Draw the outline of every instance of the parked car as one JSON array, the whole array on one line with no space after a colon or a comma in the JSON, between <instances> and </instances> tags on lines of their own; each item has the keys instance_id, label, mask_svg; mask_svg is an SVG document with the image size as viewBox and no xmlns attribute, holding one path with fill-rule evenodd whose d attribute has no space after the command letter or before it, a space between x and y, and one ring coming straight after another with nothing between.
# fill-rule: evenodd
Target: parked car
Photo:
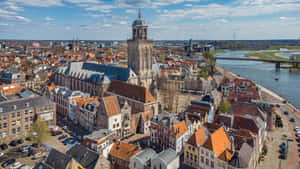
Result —
<instances>
[{"instance_id":1,"label":"parked car","mask_svg":"<svg viewBox=\"0 0 300 169\"><path fill-rule=\"evenodd\" d=\"M64 130L68 130L68 127L67 126L63 126L62 129Z\"/></svg>"},{"instance_id":2,"label":"parked car","mask_svg":"<svg viewBox=\"0 0 300 169\"><path fill-rule=\"evenodd\" d=\"M38 143L32 143L32 147L33 147L37 148L38 147Z\"/></svg>"},{"instance_id":3,"label":"parked car","mask_svg":"<svg viewBox=\"0 0 300 169\"><path fill-rule=\"evenodd\" d=\"M17 146L18 144L17 140L12 140L14 141L11 141L9 145L12 146Z\"/></svg>"},{"instance_id":4,"label":"parked car","mask_svg":"<svg viewBox=\"0 0 300 169\"><path fill-rule=\"evenodd\" d=\"M287 115L290 113L288 111L284 111L284 114Z\"/></svg>"},{"instance_id":5,"label":"parked car","mask_svg":"<svg viewBox=\"0 0 300 169\"><path fill-rule=\"evenodd\" d=\"M14 163L10 168L11 169L17 169L22 166L22 163L18 162Z\"/></svg>"},{"instance_id":6,"label":"parked car","mask_svg":"<svg viewBox=\"0 0 300 169\"><path fill-rule=\"evenodd\" d=\"M286 154L281 154L279 158L282 159L286 159Z\"/></svg>"},{"instance_id":7,"label":"parked car","mask_svg":"<svg viewBox=\"0 0 300 169\"><path fill-rule=\"evenodd\" d=\"M61 142L65 145L72 141L74 139L70 138L67 138L63 141Z\"/></svg>"},{"instance_id":8,"label":"parked car","mask_svg":"<svg viewBox=\"0 0 300 169\"><path fill-rule=\"evenodd\" d=\"M46 155L46 153L38 152L40 153L38 153L34 155L34 159L37 159L42 157Z\"/></svg>"},{"instance_id":9,"label":"parked car","mask_svg":"<svg viewBox=\"0 0 300 169\"><path fill-rule=\"evenodd\" d=\"M62 134L62 132L60 131L54 131L56 132L52 132L52 136L56 136Z\"/></svg>"},{"instance_id":10,"label":"parked car","mask_svg":"<svg viewBox=\"0 0 300 169\"><path fill-rule=\"evenodd\" d=\"M66 131L68 134L72 134L73 132L72 131L67 129Z\"/></svg>"},{"instance_id":11,"label":"parked car","mask_svg":"<svg viewBox=\"0 0 300 169\"><path fill-rule=\"evenodd\" d=\"M276 107L280 108L280 105L278 104L276 104Z\"/></svg>"},{"instance_id":12,"label":"parked car","mask_svg":"<svg viewBox=\"0 0 300 169\"><path fill-rule=\"evenodd\" d=\"M1 144L0 146L1 150L6 150L8 147L8 145L6 144Z\"/></svg>"},{"instance_id":13,"label":"parked car","mask_svg":"<svg viewBox=\"0 0 300 169\"><path fill-rule=\"evenodd\" d=\"M16 143L20 144L24 143L24 140L22 139L20 139L16 141L18 142Z\"/></svg>"},{"instance_id":14,"label":"parked car","mask_svg":"<svg viewBox=\"0 0 300 169\"><path fill-rule=\"evenodd\" d=\"M23 152L28 152L31 148L31 146L29 145L25 145L20 147L19 146L18 151L25 153Z\"/></svg>"},{"instance_id":15,"label":"parked car","mask_svg":"<svg viewBox=\"0 0 300 169\"><path fill-rule=\"evenodd\" d=\"M31 156L35 154L35 150L34 149L30 149L28 152L27 156L29 156L27 157Z\"/></svg>"},{"instance_id":16,"label":"parked car","mask_svg":"<svg viewBox=\"0 0 300 169\"><path fill-rule=\"evenodd\" d=\"M58 140L61 140L67 137L67 135L63 135L59 137L58 136Z\"/></svg>"},{"instance_id":17,"label":"parked car","mask_svg":"<svg viewBox=\"0 0 300 169\"><path fill-rule=\"evenodd\" d=\"M15 161L15 159L10 159L8 160L1 164L3 165L0 165L4 168L14 163Z\"/></svg>"},{"instance_id":18,"label":"parked car","mask_svg":"<svg viewBox=\"0 0 300 169\"><path fill-rule=\"evenodd\" d=\"M28 141L32 141L32 138L30 137L26 137L25 140Z\"/></svg>"},{"instance_id":19,"label":"parked car","mask_svg":"<svg viewBox=\"0 0 300 169\"><path fill-rule=\"evenodd\" d=\"M290 118L290 122L295 122L295 119L294 118Z\"/></svg>"},{"instance_id":20,"label":"parked car","mask_svg":"<svg viewBox=\"0 0 300 169\"><path fill-rule=\"evenodd\" d=\"M4 153L2 152L0 152L0 157L3 157L4 155Z\"/></svg>"}]
</instances>

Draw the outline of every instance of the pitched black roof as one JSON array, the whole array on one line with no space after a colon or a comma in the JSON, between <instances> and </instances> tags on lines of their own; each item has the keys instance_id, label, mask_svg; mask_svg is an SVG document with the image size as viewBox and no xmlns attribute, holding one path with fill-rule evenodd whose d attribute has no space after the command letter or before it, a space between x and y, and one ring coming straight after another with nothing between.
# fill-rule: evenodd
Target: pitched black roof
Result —
<instances>
[{"instance_id":1,"label":"pitched black roof","mask_svg":"<svg viewBox=\"0 0 300 169\"><path fill-rule=\"evenodd\" d=\"M31 97L22 99L12 100L0 102L0 109L1 109L0 113L3 112L8 113L6 112L11 112L28 108L32 107L41 106L39 105L44 105L55 104L46 96L37 96L35 97Z\"/></svg>"},{"instance_id":2,"label":"pitched black roof","mask_svg":"<svg viewBox=\"0 0 300 169\"><path fill-rule=\"evenodd\" d=\"M40 162L36 164L33 169L54 169L54 168L44 163Z\"/></svg>"},{"instance_id":3,"label":"pitched black roof","mask_svg":"<svg viewBox=\"0 0 300 169\"><path fill-rule=\"evenodd\" d=\"M65 169L69 162L71 161L72 157L56 150L57 149L52 148L48 156L45 161L45 164L50 166L56 169Z\"/></svg>"},{"instance_id":4,"label":"pitched black roof","mask_svg":"<svg viewBox=\"0 0 300 169\"><path fill-rule=\"evenodd\" d=\"M86 169L94 169L97 162L99 158L99 154L98 153L91 150L83 146L84 145L77 144L67 151L66 154L72 157L78 162Z\"/></svg>"}]
</instances>

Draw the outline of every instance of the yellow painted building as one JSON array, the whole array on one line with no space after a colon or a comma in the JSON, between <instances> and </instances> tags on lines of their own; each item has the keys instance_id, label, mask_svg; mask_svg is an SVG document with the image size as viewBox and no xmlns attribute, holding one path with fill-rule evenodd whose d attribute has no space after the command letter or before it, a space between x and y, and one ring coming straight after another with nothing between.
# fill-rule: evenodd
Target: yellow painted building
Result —
<instances>
[{"instance_id":1,"label":"yellow painted building","mask_svg":"<svg viewBox=\"0 0 300 169\"><path fill-rule=\"evenodd\" d=\"M199 147L204 144L204 143L208 137L209 131L204 127L202 127L196 131L189 139L185 144L184 147L184 164L185 164L194 168L199 168Z\"/></svg>"}]
</instances>

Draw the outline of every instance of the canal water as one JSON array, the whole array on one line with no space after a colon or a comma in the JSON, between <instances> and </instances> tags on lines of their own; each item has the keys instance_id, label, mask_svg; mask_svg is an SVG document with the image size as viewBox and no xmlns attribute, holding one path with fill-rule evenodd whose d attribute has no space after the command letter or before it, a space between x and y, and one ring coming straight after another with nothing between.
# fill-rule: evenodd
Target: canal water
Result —
<instances>
[{"instance_id":1,"label":"canal water","mask_svg":"<svg viewBox=\"0 0 300 169\"><path fill-rule=\"evenodd\" d=\"M273 91L286 99L299 109L300 107L300 71L288 72L290 71L286 69L282 69L276 72L274 64L269 64L260 62L248 61L243 61L221 60L217 60L218 64L227 70L253 81ZM245 55L251 51L227 51L226 53L219 53L214 56L221 57L234 57L241 58L245 57ZM280 56L288 57L292 54L297 54L300 52L295 50L295 53L286 53ZM274 80L278 77L278 81ZM254 51L256 52L261 52L263 51Z\"/></svg>"}]
</instances>

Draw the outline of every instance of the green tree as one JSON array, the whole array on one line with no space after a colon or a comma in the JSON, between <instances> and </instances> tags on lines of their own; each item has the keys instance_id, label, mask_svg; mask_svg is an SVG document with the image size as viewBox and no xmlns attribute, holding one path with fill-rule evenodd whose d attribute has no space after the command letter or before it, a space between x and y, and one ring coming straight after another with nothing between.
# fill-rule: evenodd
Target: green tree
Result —
<instances>
[{"instance_id":1,"label":"green tree","mask_svg":"<svg viewBox=\"0 0 300 169\"><path fill-rule=\"evenodd\" d=\"M223 99L221 103L220 102L219 110L220 112L225 113L229 111L230 111L231 107L231 106L230 102L226 99Z\"/></svg>"},{"instance_id":2,"label":"green tree","mask_svg":"<svg viewBox=\"0 0 300 169\"><path fill-rule=\"evenodd\" d=\"M204 58L206 58L208 64L207 68L208 66L207 70L208 69L210 75L212 75L216 70L215 65L216 67L216 60L214 56L212 56L214 55L208 52L206 52L203 54Z\"/></svg>"},{"instance_id":3,"label":"green tree","mask_svg":"<svg viewBox=\"0 0 300 169\"><path fill-rule=\"evenodd\" d=\"M50 135L50 133L47 122L45 120L38 118L37 119L32 125L30 131L30 136L32 137L33 141L39 145L43 142L47 140Z\"/></svg>"}]
</instances>

